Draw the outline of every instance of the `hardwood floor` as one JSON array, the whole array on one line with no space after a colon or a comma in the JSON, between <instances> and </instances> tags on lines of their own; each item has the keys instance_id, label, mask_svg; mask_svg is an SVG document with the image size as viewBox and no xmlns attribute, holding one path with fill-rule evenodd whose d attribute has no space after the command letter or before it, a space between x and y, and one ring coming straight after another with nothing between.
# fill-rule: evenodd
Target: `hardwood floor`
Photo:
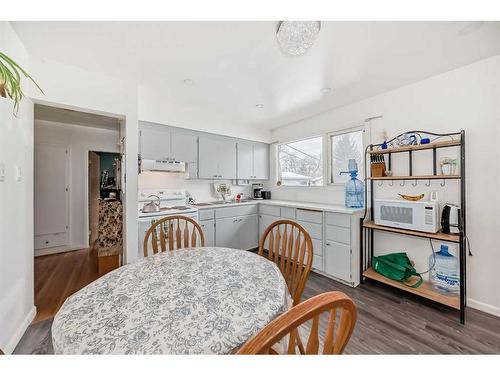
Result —
<instances>
[{"instance_id":1,"label":"hardwood floor","mask_svg":"<svg viewBox=\"0 0 500 375\"><path fill-rule=\"evenodd\" d=\"M357 307L358 317L355 329L345 350L345 354L500 354L500 317L496 317L471 308L467 309L465 326L460 324L457 311L434 304L427 300L368 280L357 288L352 288L315 273L311 273L303 295L303 299L331 290L338 290L344 292L353 299ZM326 316L321 317L322 332L326 324Z\"/></svg>"},{"instance_id":2,"label":"hardwood floor","mask_svg":"<svg viewBox=\"0 0 500 375\"><path fill-rule=\"evenodd\" d=\"M34 322L37 322L52 318L57 312L67 297L74 293L98 278L97 267L94 258L89 256L89 249L83 249L69 252L38 257L36 257L34 263L35 305L37 308L37 313Z\"/></svg>"},{"instance_id":3,"label":"hardwood floor","mask_svg":"<svg viewBox=\"0 0 500 375\"><path fill-rule=\"evenodd\" d=\"M467 313L465 326L459 323L457 312L412 295L369 281L354 289L317 274L311 273L305 287L303 299L331 290L340 290L350 296L357 305L358 317L354 332L345 350L345 354L453 354L500 354L500 318L469 308ZM52 319L44 320L53 316L68 296L97 278L97 274L86 249L74 252L37 258L35 262L36 296L36 303L39 310L35 323L30 326L16 349L15 353L53 354L50 332ZM326 324L326 316L320 325L322 330Z\"/></svg>"}]
</instances>

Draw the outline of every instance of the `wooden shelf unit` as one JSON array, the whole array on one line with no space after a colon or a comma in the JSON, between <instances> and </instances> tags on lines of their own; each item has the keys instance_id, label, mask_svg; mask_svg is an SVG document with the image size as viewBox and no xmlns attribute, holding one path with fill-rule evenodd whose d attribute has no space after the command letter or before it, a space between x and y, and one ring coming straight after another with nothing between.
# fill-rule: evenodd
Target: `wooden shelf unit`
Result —
<instances>
[{"instance_id":1,"label":"wooden shelf unit","mask_svg":"<svg viewBox=\"0 0 500 375\"><path fill-rule=\"evenodd\" d=\"M440 148L451 147L456 146L460 146L461 142L460 140L448 140L450 141L431 142L433 143L397 147L385 149L373 150L368 151L369 154L384 154L397 153L411 151L426 150Z\"/></svg>"},{"instance_id":2,"label":"wooden shelf unit","mask_svg":"<svg viewBox=\"0 0 500 375\"><path fill-rule=\"evenodd\" d=\"M442 232L434 233L429 233L410 230L391 227L384 226L375 224L373 221L363 222L363 227L377 230L408 235L424 238L428 238L442 241L449 242L459 243L460 239L459 235L440 233Z\"/></svg>"},{"instance_id":3,"label":"wooden shelf unit","mask_svg":"<svg viewBox=\"0 0 500 375\"><path fill-rule=\"evenodd\" d=\"M451 138L444 141L435 141L431 143L400 147L394 147L382 150L380 144L370 144L365 156L368 161L371 155L387 154L383 161L387 163L391 171L392 153L408 152L408 175L375 177L365 176L366 191L365 214L360 221L360 267L361 283L364 278L372 279L393 287L398 288L453 308L460 311L460 323L465 324L466 292L466 236L465 161L465 130L459 132L443 134L437 134L424 131L414 131L403 133L392 139L391 143L400 136L417 133L423 135L440 138L444 137ZM429 233L378 225L373 222L374 212L373 202L374 198L374 189L378 186L384 186L380 182L376 185L374 181L395 180L405 181L429 180L443 180L442 187L445 180L458 180L460 185L460 214L459 221L461 225L459 234ZM417 288L410 288L399 282L388 279L374 271L371 267L371 261L374 251L374 236L377 231L421 238L425 238L458 244L459 250L460 291L458 296L450 296L439 293L431 288L429 283L425 282ZM459 146L460 162L459 175L438 175L438 167L437 150L441 148ZM433 175L413 175L413 151L432 150Z\"/></svg>"},{"instance_id":4,"label":"wooden shelf unit","mask_svg":"<svg viewBox=\"0 0 500 375\"><path fill-rule=\"evenodd\" d=\"M458 179L462 178L458 175L422 175L418 176L394 176L372 177L367 177L368 180L435 180L454 179Z\"/></svg>"},{"instance_id":5,"label":"wooden shelf unit","mask_svg":"<svg viewBox=\"0 0 500 375\"><path fill-rule=\"evenodd\" d=\"M447 306L451 307L455 309L460 310L460 302L458 296L448 295L443 294L433 290L429 283L424 281L418 288L412 288L407 286L400 282L389 279L378 273L374 269L370 267L363 272L363 276L370 279L405 291L434 301ZM407 282L411 283L415 281L411 279Z\"/></svg>"}]
</instances>

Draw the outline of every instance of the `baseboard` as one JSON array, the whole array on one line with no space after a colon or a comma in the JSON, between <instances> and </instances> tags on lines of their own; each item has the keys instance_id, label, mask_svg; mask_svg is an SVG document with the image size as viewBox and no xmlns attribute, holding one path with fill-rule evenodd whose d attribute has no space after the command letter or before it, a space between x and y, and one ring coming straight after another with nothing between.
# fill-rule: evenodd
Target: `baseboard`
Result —
<instances>
[{"instance_id":1,"label":"baseboard","mask_svg":"<svg viewBox=\"0 0 500 375\"><path fill-rule=\"evenodd\" d=\"M467 306L476 309L490 314L496 316L500 317L500 308L495 306L491 305L481 302L468 298L467 301Z\"/></svg>"},{"instance_id":2,"label":"baseboard","mask_svg":"<svg viewBox=\"0 0 500 375\"><path fill-rule=\"evenodd\" d=\"M35 249L34 251L34 255L35 257L48 255L67 252L71 251L80 250L88 248L88 246L82 245L78 245L76 246L63 246L50 248L40 249Z\"/></svg>"},{"instance_id":3,"label":"baseboard","mask_svg":"<svg viewBox=\"0 0 500 375\"><path fill-rule=\"evenodd\" d=\"M5 353L12 354L25 332L35 317L37 311L35 306L33 306L16 331L4 349Z\"/></svg>"}]
</instances>

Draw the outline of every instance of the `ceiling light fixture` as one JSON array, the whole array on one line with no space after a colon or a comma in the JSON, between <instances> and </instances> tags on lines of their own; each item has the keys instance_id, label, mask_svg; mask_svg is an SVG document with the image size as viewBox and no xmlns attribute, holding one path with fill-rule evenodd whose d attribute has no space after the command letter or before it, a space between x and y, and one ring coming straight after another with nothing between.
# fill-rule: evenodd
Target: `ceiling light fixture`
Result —
<instances>
[{"instance_id":1,"label":"ceiling light fixture","mask_svg":"<svg viewBox=\"0 0 500 375\"><path fill-rule=\"evenodd\" d=\"M281 49L286 54L292 56L299 56L305 54L314 42L321 28L321 21L280 21L278 25L277 34L277 39Z\"/></svg>"},{"instance_id":2,"label":"ceiling light fixture","mask_svg":"<svg viewBox=\"0 0 500 375\"><path fill-rule=\"evenodd\" d=\"M191 79L184 79L184 81L183 81L185 85L189 86L193 86L194 85L194 81Z\"/></svg>"},{"instance_id":3,"label":"ceiling light fixture","mask_svg":"<svg viewBox=\"0 0 500 375\"><path fill-rule=\"evenodd\" d=\"M264 105L262 104L257 104L254 106L260 109L264 107Z\"/></svg>"},{"instance_id":4,"label":"ceiling light fixture","mask_svg":"<svg viewBox=\"0 0 500 375\"><path fill-rule=\"evenodd\" d=\"M320 89L321 93L326 94L331 92L332 90L332 89L328 87L324 87L326 88L322 88L321 91Z\"/></svg>"}]
</instances>

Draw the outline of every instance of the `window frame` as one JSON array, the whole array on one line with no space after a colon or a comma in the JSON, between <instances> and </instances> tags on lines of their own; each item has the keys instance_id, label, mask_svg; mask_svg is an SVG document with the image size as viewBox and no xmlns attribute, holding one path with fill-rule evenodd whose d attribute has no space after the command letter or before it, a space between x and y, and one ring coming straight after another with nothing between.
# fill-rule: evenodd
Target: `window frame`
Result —
<instances>
[{"instance_id":1,"label":"window frame","mask_svg":"<svg viewBox=\"0 0 500 375\"><path fill-rule=\"evenodd\" d=\"M281 182L281 186L280 184L279 187L295 188L319 188L328 186L328 182L326 180L326 175L327 167L325 157L325 148L326 134L316 134L310 136L293 139L280 142L277 142L276 152L277 180ZM322 172L323 184L319 185L287 185L283 184L281 176L280 151L280 146L288 144L313 139L316 138L321 138L322 144L321 156L322 158Z\"/></svg>"},{"instance_id":2,"label":"window frame","mask_svg":"<svg viewBox=\"0 0 500 375\"><path fill-rule=\"evenodd\" d=\"M362 164L357 167L360 168L364 168L364 164L366 163L365 156L366 132L365 125L358 125L331 132L326 133L327 150L328 156L327 160L327 164L328 182L325 186L344 186L346 182L334 182L333 176L332 153L333 149L332 144L332 137L360 131L362 132Z\"/></svg>"}]
</instances>

